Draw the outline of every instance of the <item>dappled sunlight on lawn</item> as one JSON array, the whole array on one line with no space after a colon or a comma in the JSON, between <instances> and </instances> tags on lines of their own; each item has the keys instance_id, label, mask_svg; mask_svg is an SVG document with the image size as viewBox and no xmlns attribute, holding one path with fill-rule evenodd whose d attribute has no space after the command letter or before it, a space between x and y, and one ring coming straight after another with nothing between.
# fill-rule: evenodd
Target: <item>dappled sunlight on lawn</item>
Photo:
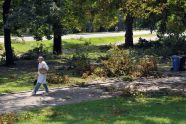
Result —
<instances>
[{"instance_id":1,"label":"dappled sunlight on lawn","mask_svg":"<svg viewBox=\"0 0 186 124\"><path fill-rule=\"evenodd\" d=\"M145 124L143 123L157 124L161 123L168 124L172 123L177 124L182 124L186 123L186 118L185 120L186 112L186 107L185 105L186 99L182 97L172 97L170 96L162 97L161 96L156 98L124 98L120 97L101 100L88 102L85 102L78 104L67 105L63 106L49 107L41 109L37 109L29 112L23 112L17 115L24 116L25 113L31 116L26 120L29 122L33 122L37 120L38 124L43 123L55 123L53 124L61 123L68 124L66 123L87 124L104 124L102 123L111 124ZM24 118L18 121L20 122L24 122ZM139 102L141 101L147 101L145 102ZM144 100L137 100L142 99Z\"/></svg>"}]
</instances>

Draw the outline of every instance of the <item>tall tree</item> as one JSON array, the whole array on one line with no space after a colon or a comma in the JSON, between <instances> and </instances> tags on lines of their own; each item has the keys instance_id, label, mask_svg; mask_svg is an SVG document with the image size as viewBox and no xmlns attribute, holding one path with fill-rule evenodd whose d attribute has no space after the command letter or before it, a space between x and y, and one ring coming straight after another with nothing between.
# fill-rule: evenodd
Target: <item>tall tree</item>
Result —
<instances>
[{"instance_id":1,"label":"tall tree","mask_svg":"<svg viewBox=\"0 0 186 124\"><path fill-rule=\"evenodd\" d=\"M126 47L133 46L133 18L131 14L127 14L126 16L125 23L126 27L125 25L125 32L126 30L125 37L125 45Z\"/></svg>"},{"instance_id":2,"label":"tall tree","mask_svg":"<svg viewBox=\"0 0 186 124\"><path fill-rule=\"evenodd\" d=\"M51 35L53 34L53 53L56 54L61 54L62 52L62 41L61 36L66 33L67 29L71 28L71 24L73 24L73 18L71 18L71 8L72 1L70 0L18 0L21 1L18 6L14 8L14 12L12 13L11 18L9 22L13 25L12 27L16 34L20 35L24 33L26 29L30 34L34 35L36 40L42 40L42 37L45 36L49 39L52 39Z\"/></svg>"},{"instance_id":3,"label":"tall tree","mask_svg":"<svg viewBox=\"0 0 186 124\"><path fill-rule=\"evenodd\" d=\"M4 0L3 7L3 22L4 26L3 24L4 32L4 42L6 57L6 65L9 66L14 64L13 51L12 52L11 41L11 31L9 26L7 22L10 10L11 0Z\"/></svg>"},{"instance_id":4,"label":"tall tree","mask_svg":"<svg viewBox=\"0 0 186 124\"><path fill-rule=\"evenodd\" d=\"M133 46L133 23L135 18L146 18L152 13L159 13L161 10L161 6L159 5L155 5L156 1L154 0L100 0L101 6L101 7L108 8L102 11L107 11L105 12L106 14L109 10L111 13L115 12L115 14L120 13L124 16L125 22L125 32L126 30L125 39L125 46ZM108 7L105 7L106 6ZM104 14L103 15L104 17Z\"/></svg>"},{"instance_id":5,"label":"tall tree","mask_svg":"<svg viewBox=\"0 0 186 124\"><path fill-rule=\"evenodd\" d=\"M126 32L125 37L125 46L133 46L133 26L134 18L140 18L142 19L147 18L153 13L159 13L161 10L161 6L159 9L159 6L154 6L156 2L157 1L151 0L126 0L121 6L120 10L124 13L126 13L125 23L126 27L125 25L126 29L125 27Z\"/></svg>"},{"instance_id":6,"label":"tall tree","mask_svg":"<svg viewBox=\"0 0 186 124\"><path fill-rule=\"evenodd\" d=\"M0 12L0 35L4 34L3 33L3 6L2 8L3 4L3 1L0 1L0 7L1 5Z\"/></svg>"}]
</instances>

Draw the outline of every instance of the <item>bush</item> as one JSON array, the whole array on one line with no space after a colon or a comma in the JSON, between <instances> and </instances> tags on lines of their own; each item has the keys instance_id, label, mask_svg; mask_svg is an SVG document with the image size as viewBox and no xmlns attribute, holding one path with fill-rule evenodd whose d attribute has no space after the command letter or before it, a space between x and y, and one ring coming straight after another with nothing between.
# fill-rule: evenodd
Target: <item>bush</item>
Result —
<instances>
[{"instance_id":1,"label":"bush","mask_svg":"<svg viewBox=\"0 0 186 124\"><path fill-rule=\"evenodd\" d=\"M2 43L1 45L0 43L0 51L3 51L3 47L4 48Z\"/></svg>"},{"instance_id":2,"label":"bush","mask_svg":"<svg viewBox=\"0 0 186 124\"><path fill-rule=\"evenodd\" d=\"M90 71L91 67L90 60L88 56L88 54L84 53L76 53L78 54L74 54L72 58L67 61L67 65L68 65L71 67L69 68L74 70L76 74L81 75L85 72Z\"/></svg>"},{"instance_id":3,"label":"bush","mask_svg":"<svg viewBox=\"0 0 186 124\"><path fill-rule=\"evenodd\" d=\"M40 55L44 56L45 57L53 56L55 55L51 55L53 54L48 52L48 48L43 44L42 43L40 44L36 47L34 47L34 48L30 50L26 53L20 56L22 57L19 58L27 60L32 60L36 58Z\"/></svg>"},{"instance_id":4,"label":"bush","mask_svg":"<svg viewBox=\"0 0 186 124\"><path fill-rule=\"evenodd\" d=\"M16 120L17 119L15 114L11 113L6 113L8 114L0 114L0 124L14 124Z\"/></svg>"},{"instance_id":5,"label":"bush","mask_svg":"<svg viewBox=\"0 0 186 124\"><path fill-rule=\"evenodd\" d=\"M186 37L184 36L180 37L170 36L169 37L165 37L157 41L152 41L150 42L143 39L132 49L129 50L132 51L133 55L133 56L137 56L142 57L146 55L155 56L160 60L164 62L168 60L169 62L172 55L185 55L186 53L186 48L185 50L186 42Z\"/></svg>"},{"instance_id":6,"label":"bush","mask_svg":"<svg viewBox=\"0 0 186 124\"><path fill-rule=\"evenodd\" d=\"M170 54L174 55L176 54L179 55L186 54L186 48L185 50L186 42L186 36L183 36L178 38L173 36L168 36L170 37L167 37L161 40L162 44L163 44L163 48L166 47L167 47L173 52Z\"/></svg>"},{"instance_id":7,"label":"bush","mask_svg":"<svg viewBox=\"0 0 186 124\"><path fill-rule=\"evenodd\" d=\"M123 77L123 80L126 80L131 81L138 77L145 76L149 76L155 73L151 73L157 70L157 65L156 58L153 56L136 56L129 50L121 49L117 47L113 47L113 48L109 50L106 57L99 59L101 60L97 61L101 63L96 65L91 64L91 60L90 59L86 53L80 53L74 54L72 58L67 61L68 69L73 70L75 74L81 75L83 77L81 78L86 78L90 76L106 77L119 76Z\"/></svg>"},{"instance_id":8,"label":"bush","mask_svg":"<svg viewBox=\"0 0 186 124\"><path fill-rule=\"evenodd\" d=\"M126 88L124 88L120 91L122 91L122 95L120 96L129 97L142 97L145 95L143 93L138 91L138 90L134 88L135 89L132 89L128 87Z\"/></svg>"},{"instance_id":9,"label":"bush","mask_svg":"<svg viewBox=\"0 0 186 124\"><path fill-rule=\"evenodd\" d=\"M70 81L69 76L67 75L51 74L50 73L47 77L47 82L49 82L51 84L63 84L71 82Z\"/></svg>"},{"instance_id":10,"label":"bush","mask_svg":"<svg viewBox=\"0 0 186 124\"><path fill-rule=\"evenodd\" d=\"M112 75L113 76L117 76L126 75L130 74L133 70L134 68L135 62L131 56L130 57L129 51L117 48L118 47L113 47L115 48L111 49L107 57L109 58L107 60L103 60L102 63L104 67L108 70L108 74Z\"/></svg>"},{"instance_id":11,"label":"bush","mask_svg":"<svg viewBox=\"0 0 186 124\"><path fill-rule=\"evenodd\" d=\"M151 72L156 71L157 71L157 64L156 59L152 56L146 56L140 59L139 60L139 61L136 66L136 68L133 74L131 74L135 77L138 76L136 77L143 76L148 76L152 74Z\"/></svg>"},{"instance_id":12,"label":"bush","mask_svg":"<svg viewBox=\"0 0 186 124\"><path fill-rule=\"evenodd\" d=\"M107 77L108 73L107 75L107 70L105 68L101 67L96 67L98 68L95 68L92 74L97 76L100 77Z\"/></svg>"},{"instance_id":13,"label":"bush","mask_svg":"<svg viewBox=\"0 0 186 124\"><path fill-rule=\"evenodd\" d=\"M133 56L135 55L130 53L132 52L129 50L125 50L114 47L114 48L110 50L107 56L107 60L105 57L102 61L102 67L99 67L94 70L93 74L100 76L122 76L124 81L125 80L131 81L134 79L138 77L145 76L149 76L155 73L151 73L157 70L157 65L156 58L153 56L143 56L137 57L139 56Z\"/></svg>"},{"instance_id":14,"label":"bush","mask_svg":"<svg viewBox=\"0 0 186 124\"><path fill-rule=\"evenodd\" d=\"M139 38L139 42L136 46L139 48L145 48L156 47L157 48L162 46L162 44L158 41L149 41L145 39Z\"/></svg>"},{"instance_id":15,"label":"bush","mask_svg":"<svg viewBox=\"0 0 186 124\"><path fill-rule=\"evenodd\" d=\"M1 52L0 50L0 61L3 65L5 63L6 59L6 55L5 51L3 51ZM12 49L13 55L13 59L16 60L19 58L15 55L14 49Z\"/></svg>"},{"instance_id":16,"label":"bush","mask_svg":"<svg viewBox=\"0 0 186 124\"><path fill-rule=\"evenodd\" d=\"M4 61L3 60L3 54L4 56L3 51L3 46L4 45L0 44L0 62Z\"/></svg>"}]
</instances>

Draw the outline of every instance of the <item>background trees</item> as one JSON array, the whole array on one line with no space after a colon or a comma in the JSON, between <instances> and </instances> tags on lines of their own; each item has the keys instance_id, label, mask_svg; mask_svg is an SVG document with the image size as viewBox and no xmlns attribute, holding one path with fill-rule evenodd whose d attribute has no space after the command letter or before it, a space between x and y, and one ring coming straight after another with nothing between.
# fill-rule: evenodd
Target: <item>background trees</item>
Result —
<instances>
[{"instance_id":1,"label":"background trees","mask_svg":"<svg viewBox=\"0 0 186 124\"><path fill-rule=\"evenodd\" d=\"M53 53L56 54L61 54L62 52L62 41L61 36L69 31L73 20L71 13L72 1L63 0L63 1L58 0L52 1L54 0L39 0L41 1L35 0L25 0L20 2L18 3L20 4L15 7L9 20L10 25L11 23L12 29L17 35L21 35L25 33L26 32L30 34L34 35L36 40L41 40L44 35L47 39L51 39L52 37L51 35L53 34Z\"/></svg>"},{"instance_id":2,"label":"background trees","mask_svg":"<svg viewBox=\"0 0 186 124\"><path fill-rule=\"evenodd\" d=\"M149 28L152 30L158 29L158 36L162 37L166 33L173 36L179 37L186 29L186 9L186 2L183 0L117 0L62 0L13 0L15 1L7 0L3 0L5 1L0 1L0 5L5 9L0 9L1 14L0 19L0 26L3 26L5 38L5 45L7 65L14 64L9 61L13 61L13 55L11 47L10 32L18 36L26 34L30 34L34 36L36 40L41 40L44 35L47 39L51 39L53 35L53 54L62 54L62 41L61 36L68 33L81 32L105 31L114 30L117 25L121 25L121 29L126 31L125 38L125 47L133 46L133 27ZM125 29L123 28L122 23L123 19L125 23Z\"/></svg>"},{"instance_id":3,"label":"background trees","mask_svg":"<svg viewBox=\"0 0 186 124\"><path fill-rule=\"evenodd\" d=\"M125 39L125 46L130 47L128 46L133 46L133 29L134 21L136 21L136 19L146 19L151 16L154 12L154 14L161 13L162 9L161 5L156 4L156 1L152 0L100 0L100 11L101 10L102 10L102 16L105 16L105 14L108 18L108 15L113 15L113 14L113 12L115 16L119 14L121 16L123 16L123 18L125 21L125 32L126 30ZM110 19L115 17L113 16L109 19L113 20L112 19ZM102 9L101 8L105 8L103 9Z\"/></svg>"},{"instance_id":4,"label":"background trees","mask_svg":"<svg viewBox=\"0 0 186 124\"><path fill-rule=\"evenodd\" d=\"M1 26L0 31L1 36L3 33L2 26L3 28L3 13L2 15L3 11L3 7L2 9L3 3L3 1L0 1L0 7L1 5L0 12L0 28Z\"/></svg>"},{"instance_id":5,"label":"background trees","mask_svg":"<svg viewBox=\"0 0 186 124\"><path fill-rule=\"evenodd\" d=\"M163 23L163 24L159 26L161 27L159 28L160 30L158 31L162 34L168 33L166 34L170 35L173 35L177 37L179 37L179 35L183 33L186 29L186 8L185 10L186 6L186 1L182 0L169 0L165 2L165 8L161 16L160 21L159 19L160 24ZM163 25L164 24L164 27Z\"/></svg>"}]
</instances>

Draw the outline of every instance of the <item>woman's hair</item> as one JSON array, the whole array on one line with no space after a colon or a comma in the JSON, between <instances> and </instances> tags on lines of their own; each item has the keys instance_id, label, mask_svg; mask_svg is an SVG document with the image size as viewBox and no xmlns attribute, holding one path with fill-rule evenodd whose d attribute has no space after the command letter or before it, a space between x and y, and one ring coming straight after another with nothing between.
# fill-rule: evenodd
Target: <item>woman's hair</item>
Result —
<instances>
[{"instance_id":1,"label":"woman's hair","mask_svg":"<svg viewBox=\"0 0 186 124\"><path fill-rule=\"evenodd\" d=\"M38 59L38 60L42 60L43 62L44 58L43 56L39 56Z\"/></svg>"}]
</instances>

